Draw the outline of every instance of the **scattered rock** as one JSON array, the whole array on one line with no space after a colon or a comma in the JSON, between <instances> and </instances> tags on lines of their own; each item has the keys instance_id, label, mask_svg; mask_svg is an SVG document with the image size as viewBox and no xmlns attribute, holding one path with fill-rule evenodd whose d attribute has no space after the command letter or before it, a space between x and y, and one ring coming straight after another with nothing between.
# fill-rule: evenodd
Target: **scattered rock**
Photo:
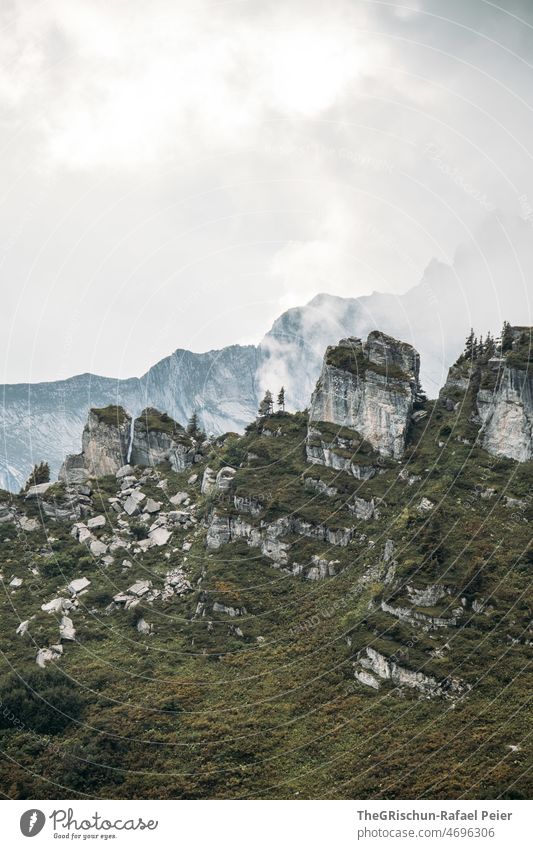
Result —
<instances>
[{"instance_id":1,"label":"scattered rock","mask_svg":"<svg viewBox=\"0 0 533 849\"><path fill-rule=\"evenodd\" d=\"M26 532L32 532L38 530L39 526L39 522L35 519L24 516L19 516L18 521L21 529Z\"/></svg>"},{"instance_id":2,"label":"scattered rock","mask_svg":"<svg viewBox=\"0 0 533 849\"><path fill-rule=\"evenodd\" d=\"M104 527L106 523L106 519L103 515L99 515L91 518L87 521L87 528L92 530L99 529Z\"/></svg>"},{"instance_id":3,"label":"scattered rock","mask_svg":"<svg viewBox=\"0 0 533 849\"><path fill-rule=\"evenodd\" d=\"M158 502L151 498L148 498L144 506L143 511L144 512L149 514L153 514L159 512L161 508L161 502Z\"/></svg>"},{"instance_id":4,"label":"scattered rock","mask_svg":"<svg viewBox=\"0 0 533 849\"><path fill-rule=\"evenodd\" d=\"M44 669L46 663L57 660L63 653L63 646L60 644L55 644L46 649L43 648L38 651L36 658L37 665Z\"/></svg>"},{"instance_id":5,"label":"scattered rock","mask_svg":"<svg viewBox=\"0 0 533 849\"><path fill-rule=\"evenodd\" d=\"M215 485L217 490L224 492L228 491L230 487L234 477L236 473L236 469L232 467L227 466L220 469L220 470L216 476L216 481Z\"/></svg>"},{"instance_id":6,"label":"scattered rock","mask_svg":"<svg viewBox=\"0 0 533 849\"><path fill-rule=\"evenodd\" d=\"M127 464L122 466L117 470L116 474L116 478L120 480L121 479L127 476L134 476L134 469L131 465Z\"/></svg>"},{"instance_id":7,"label":"scattered rock","mask_svg":"<svg viewBox=\"0 0 533 849\"><path fill-rule=\"evenodd\" d=\"M150 581L139 580L132 585L128 588L127 593L138 597L141 597L150 591L152 585Z\"/></svg>"},{"instance_id":8,"label":"scattered rock","mask_svg":"<svg viewBox=\"0 0 533 849\"><path fill-rule=\"evenodd\" d=\"M74 641L76 637L76 631L73 624L72 620L67 616L63 616L59 627L60 635L60 639L70 641Z\"/></svg>"},{"instance_id":9,"label":"scattered rock","mask_svg":"<svg viewBox=\"0 0 533 849\"><path fill-rule=\"evenodd\" d=\"M107 553L108 548L106 544L99 540L94 539L89 543L89 548L94 557L98 557L103 555Z\"/></svg>"},{"instance_id":10,"label":"scattered rock","mask_svg":"<svg viewBox=\"0 0 533 849\"><path fill-rule=\"evenodd\" d=\"M152 545L158 546L162 546L167 543L171 536L171 531L170 531L163 527L158 527L149 532L149 538Z\"/></svg>"},{"instance_id":11,"label":"scattered rock","mask_svg":"<svg viewBox=\"0 0 533 849\"><path fill-rule=\"evenodd\" d=\"M170 498L170 503L174 506L179 506L190 500L187 492L179 492Z\"/></svg>"},{"instance_id":12,"label":"scattered rock","mask_svg":"<svg viewBox=\"0 0 533 849\"><path fill-rule=\"evenodd\" d=\"M139 512L140 508L140 504L144 501L146 497L144 493L138 491L134 491L129 495L124 503L124 509L127 514L131 516Z\"/></svg>"},{"instance_id":13,"label":"scattered rock","mask_svg":"<svg viewBox=\"0 0 533 849\"><path fill-rule=\"evenodd\" d=\"M49 488L55 485L53 481L30 486L25 496L25 500L27 500L39 497L45 494Z\"/></svg>"},{"instance_id":14,"label":"scattered rock","mask_svg":"<svg viewBox=\"0 0 533 849\"><path fill-rule=\"evenodd\" d=\"M246 608L236 608L222 604L216 601L213 605L213 612L218 613L223 613L231 617L235 617L248 614Z\"/></svg>"},{"instance_id":15,"label":"scattered rock","mask_svg":"<svg viewBox=\"0 0 533 849\"><path fill-rule=\"evenodd\" d=\"M91 582L85 577L81 577L70 582L67 588L72 595L81 593L90 586Z\"/></svg>"},{"instance_id":16,"label":"scattered rock","mask_svg":"<svg viewBox=\"0 0 533 849\"><path fill-rule=\"evenodd\" d=\"M201 495L208 495L215 489L216 483L216 474L213 469L207 466L204 471L202 480L201 489Z\"/></svg>"}]
</instances>

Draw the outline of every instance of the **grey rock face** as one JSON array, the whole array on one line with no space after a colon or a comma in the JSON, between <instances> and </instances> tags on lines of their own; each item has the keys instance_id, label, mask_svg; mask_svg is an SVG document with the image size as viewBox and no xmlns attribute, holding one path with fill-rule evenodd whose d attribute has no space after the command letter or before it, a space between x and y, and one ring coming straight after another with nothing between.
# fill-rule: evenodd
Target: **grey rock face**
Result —
<instances>
[{"instance_id":1,"label":"grey rock face","mask_svg":"<svg viewBox=\"0 0 533 849\"><path fill-rule=\"evenodd\" d=\"M64 380L33 384L12 384L3 387L3 402L0 408L0 426L2 430L3 446L0 456L0 487L18 491L30 473L37 456L49 461L52 478L58 473L66 456L79 451L80 439L90 408L120 405L137 417L148 405L163 410L179 421L187 421L194 411L198 412L202 425L208 432L241 431L254 418L258 403L256 377L260 356L257 347L234 345L221 350L198 354L180 349L156 364L144 376L120 380L85 374Z\"/></svg>"},{"instance_id":2,"label":"grey rock face","mask_svg":"<svg viewBox=\"0 0 533 849\"><path fill-rule=\"evenodd\" d=\"M470 272L480 257L477 241L458 254L456 269L435 261L430 264L421 283L402 295L377 293L357 298L344 298L321 294L303 306L287 310L275 322L259 346L233 346L201 354L179 349L153 366L144 376L120 380L86 373L65 380L28 384L3 385L0 412L2 447L0 455L0 487L18 491L28 477L36 457L48 460L54 478L67 454L77 452L81 434L89 407L119 404L136 416L147 406L158 407L183 423L197 410L206 432L241 431L255 417L258 401L267 387L285 386L288 410L304 409L318 377L325 348L349 333L363 337L377 327L398 338L409 340L422 354L422 379L430 397L435 397L449 365L458 357L470 324L498 332L503 314L518 320L516 304L525 311L522 276L509 280L508 268L516 259L509 254L509 264L501 262L502 250L510 251L509 244L502 245L500 227L494 222L483 258L493 249L494 266L505 268L505 277L492 293L485 287L485 266L476 279ZM531 233L528 222L519 222L520 240L529 246Z\"/></svg>"},{"instance_id":3,"label":"grey rock face","mask_svg":"<svg viewBox=\"0 0 533 849\"><path fill-rule=\"evenodd\" d=\"M482 423L481 434L482 445L490 454L507 457L524 463L533 457L533 373L521 369L504 367L497 385L494 391L481 389L477 393L477 409Z\"/></svg>"},{"instance_id":4,"label":"grey rock face","mask_svg":"<svg viewBox=\"0 0 533 849\"><path fill-rule=\"evenodd\" d=\"M419 356L411 346L374 331L370 334L365 344L354 338L341 341L337 347L327 349L320 377L311 399L309 418L311 422L328 422L357 431L380 454L398 459L403 453L414 402L418 390Z\"/></svg>"},{"instance_id":5,"label":"grey rock face","mask_svg":"<svg viewBox=\"0 0 533 849\"><path fill-rule=\"evenodd\" d=\"M379 680L384 681L389 680L398 687L407 687L417 690L427 697L452 697L460 695L467 687L457 680L447 679L440 681L419 671L415 671L401 666L393 660L388 658L372 647L368 646L358 654L358 663L364 669L355 671L356 678L362 683L377 689L379 685ZM370 674L370 678L366 675L361 675L362 671Z\"/></svg>"},{"instance_id":6,"label":"grey rock face","mask_svg":"<svg viewBox=\"0 0 533 849\"><path fill-rule=\"evenodd\" d=\"M86 467L85 460L82 454L69 454L65 459L59 471L58 478L68 486L84 484L90 477L90 472Z\"/></svg>"},{"instance_id":7,"label":"grey rock face","mask_svg":"<svg viewBox=\"0 0 533 849\"><path fill-rule=\"evenodd\" d=\"M99 477L116 473L125 464L128 454L131 418L122 407L110 407L106 408L96 408L89 410L87 421L82 433L82 454L68 456L60 469L59 479L70 485L83 483L90 476Z\"/></svg>"},{"instance_id":8,"label":"grey rock face","mask_svg":"<svg viewBox=\"0 0 533 849\"><path fill-rule=\"evenodd\" d=\"M441 403L448 411L453 412L465 408L470 414L470 422L480 425L478 441L491 455L506 457L523 463L533 458L533 371L531 365L531 327L511 327L509 331L511 338L511 347L503 352L487 359L478 356L473 362L461 357L449 370L446 382L439 395Z\"/></svg>"},{"instance_id":9,"label":"grey rock face","mask_svg":"<svg viewBox=\"0 0 533 849\"><path fill-rule=\"evenodd\" d=\"M131 418L122 407L108 407L109 415L104 415L98 410L92 408L89 412L88 419L82 435L82 454L87 468L91 475L98 477L110 474L115 474L126 462L129 444Z\"/></svg>"},{"instance_id":10,"label":"grey rock face","mask_svg":"<svg viewBox=\"0 0 533 849\"><path fill-rule=\"evenodd\" d=\"M213 469L207 466L204 471L203 478L202 476L201 491L201 495L209 495L215 489L216 483L216 474Z\"/></svg>"},{"instance_id":11,"label":"grey rock face","mask_svg":"<svg viewBox=\"0 0 533 849\"><path fill-rule=\"evenodd\" d=\"M146 408L134 422L132 443L130 460L133 465L155 466L168 461L174 471L182 471L194 462L195 449L194 444L181 425L174 421L171 417L152 408Z\"/></svg>"}]
</instances>

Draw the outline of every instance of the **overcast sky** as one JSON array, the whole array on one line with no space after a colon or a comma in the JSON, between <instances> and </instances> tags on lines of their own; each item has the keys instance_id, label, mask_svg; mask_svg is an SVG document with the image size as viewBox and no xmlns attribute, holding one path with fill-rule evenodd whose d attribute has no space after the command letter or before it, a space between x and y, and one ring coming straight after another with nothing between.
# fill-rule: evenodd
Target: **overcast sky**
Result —
<instances>
[{"instance_id":1,"label":"overcast sky","mask_svg":"<svg viewBox=\"0 0 533 849\"><path fill-rule=\"evenodd\" d=\"M451 263L458 245L474 238L491 212L530 219L533 238L533 2L469 0L407 0L403 3L350 0L238 0L220 3L197 0L4 0L0 5L0 188L0 256L2 291L0 318L0 381L48 380L86 371L115 376L137 375L179 346L201 352L236 342L258 342L279 313L322 292L355 297L375 290L401 293L418 282L432 257Z\"/></svg>"}]
</instances>

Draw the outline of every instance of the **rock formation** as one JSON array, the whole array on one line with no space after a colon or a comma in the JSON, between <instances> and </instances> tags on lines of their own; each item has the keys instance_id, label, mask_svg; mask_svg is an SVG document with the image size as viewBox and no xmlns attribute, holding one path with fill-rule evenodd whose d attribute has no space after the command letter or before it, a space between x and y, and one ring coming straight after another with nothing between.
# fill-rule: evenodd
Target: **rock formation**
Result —
<instances>
[{"instance_id":1,"label":"rock formation","mask_svg":"<svg viewBox=\"0 0 533 849\"><path fill-rule=\"evenodd\" d=\"M111 406L103 408L92 408L89 412L87 422L82 433L82 454L68 456L62 466L59 475L60 480L72 484L82 483L87 477L98 477L116 473L126 462L128 453L131 427L131 418L121 406Z\"/></svg>"},{"instance_id":2,"label":"rock formation","mask_svg":"<svg viewBox=\"0 0 533 849\"><path fill-rule=\"evenodd\" d=\"M533 373L531 369L531 329L524 327L513 327L508 329L510 346L507 351L490 356L479 356L473 359L463 356L450 368L446 382L440 394L441 404L450 412L467 415L471 423L480 426L477 438L481 445L491 454L525 462L533 458Z\"/></svg>"},{"instance_id":3,"label":"rock formation","mask_svg":"<svg viewBox=\"0 0 533 849\"><path fill-rule=\"evenodd\" d=\"M195 449L194 442L181 425L176 422L169 416L153 408L146 408L134 422L131 455L131 463L135 465L150 466L155 466L168 461L174 471L181 471L194 463Z\"/></svg>"},{"instance_id":4,"label":"rock formation","mask_svg":"<svg viewBox=\"0 0 533 849\"><path fill-rule=\"evenodd\" d=\"M311 400L309 416L310 422L327 422L355 431L380 454L386 457L400 458L405 448L408 428L419 388L419 356L413 347L376 331L370 333L365 344L356 338L342 339L338 345L327 349L321 374Z\"/></svg>"}]
</instances>

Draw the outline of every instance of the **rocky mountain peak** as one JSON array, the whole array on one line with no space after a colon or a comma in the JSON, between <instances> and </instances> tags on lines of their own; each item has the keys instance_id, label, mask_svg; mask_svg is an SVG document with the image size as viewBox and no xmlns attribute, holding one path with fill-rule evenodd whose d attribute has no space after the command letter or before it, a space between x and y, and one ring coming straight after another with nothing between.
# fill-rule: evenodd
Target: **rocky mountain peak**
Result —
<instances>
[{"instance_id":1,"label":"rocky mountain peak","mask_svg":"<svg viewBox=\"0 0 533 849\"><path fill-rule=\"evenodd\" d=\"M135 465L154 466L168 461L174 471L181 471L194 462L195 450L195 443L182 426L167 414L150 407L144 410L134 422L130 461Z\"/></svg>"},{"instance_id":2,"label":"rocky mountain peak","mask_svg":"<svg viewBox=\"0 0 533 849\"><path fill-rule=\"evenodd\" d=\"M533 374L531 368L531 328L518 326L507 326L501 341L496 344L490 338L465 352L449 370L447 380L440 394L441 403L453 416L458 435L464 438L479 442L490 454L524 462L533 458Z\"/></svg>"},{"instance_id":3,"label":"rocky mountain peak","mask_svg":"<svg viewBox=\"0 0 533 849\"><path fill-rule=\"evenodd\" d=\"M420 363L418 352L410 345L374 330L369 335L365 343L355 337L344 338L336 345L327 348L320 377L311 399L309 418L310 422L327 422L355 431L380 454L398 459L403 453L411 417L419 386L418 380Z\"/></svg>"},{"instance_id":4,"label":"rocky mountain peak","mask_svg":"<svg viewBox=\"0 0 533 849\"><path fill-rule=\"evenodd\" d=\"M80 454L67 456L59 475L60 479L70 483L79 483L89 477L99 477L114 473L126 463L129 447L131 424L131 417L121 406L111 405L101 408L90 408L82 436L82 450Z\"/></svg>"}]
</instances>

